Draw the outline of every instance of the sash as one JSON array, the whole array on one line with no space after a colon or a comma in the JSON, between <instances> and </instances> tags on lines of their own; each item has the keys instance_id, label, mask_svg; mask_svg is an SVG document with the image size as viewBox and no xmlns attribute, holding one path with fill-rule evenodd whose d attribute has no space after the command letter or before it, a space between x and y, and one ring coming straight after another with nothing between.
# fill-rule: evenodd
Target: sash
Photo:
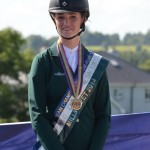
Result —
<instances>
[{"instance_id":1,"label":"sash","mask_svg":"<svg viewBox=\"0 0 150 150\"><path fill-rule=\"evenodd\" d=\"M63 144L71 131L71 130L75 124L82 110L86 104L90 96L94 90L98 83L98 82L100 79L108 64L108 60L105 59L101 56L90 51L85 61L84 62L83 79L83 83L81 91L78 97L78 99L82 102L82 106L81 109L77 110L72 109L71 104L74 98L74 97L71 93L70 89L67 90L56 109L54 113L54 118L58 118L57 119L53 124L54 125L53 130L56 132L59 139L62 144ZM44 150L41 145L39 141L35 144L35 145L33 150Z\"/></svg>"}]
</instances>

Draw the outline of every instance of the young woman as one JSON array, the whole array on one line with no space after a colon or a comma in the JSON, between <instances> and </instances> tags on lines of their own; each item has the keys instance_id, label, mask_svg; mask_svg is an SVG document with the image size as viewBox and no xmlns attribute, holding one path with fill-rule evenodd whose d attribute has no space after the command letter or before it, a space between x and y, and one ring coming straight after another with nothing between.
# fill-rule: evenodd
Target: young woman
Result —
<instances>
[{"instance_id":1,"label":"young woman","mask_svg":"<svg viewBox=\"0 0 150 150\"><path fill-rule=\"evenodd\" d=\"M59 36L58 40L49 48L35 57L32 64L29 79L29 87L28 91L29 99L29 108L32 126L37 136L38 140L33 149L38 150L102 150L104 144L107 136L110 125L111 111L110 105L109 88L106 71L106 68L108 64L108 60L99 55L89 51L81 44L80 35L85 29L85 23L90 15L89 10L89 5L87 0L50 0L49 11L51 17L55 24Z\"/></svg>"}]
</instances>

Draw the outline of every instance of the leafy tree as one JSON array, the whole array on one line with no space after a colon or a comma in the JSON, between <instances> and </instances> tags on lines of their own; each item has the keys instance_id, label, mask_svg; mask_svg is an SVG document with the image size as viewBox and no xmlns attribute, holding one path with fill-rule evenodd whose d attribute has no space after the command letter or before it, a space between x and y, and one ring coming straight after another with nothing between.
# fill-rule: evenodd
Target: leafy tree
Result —
<instances>
[{"instance_id":1,"label":"leafy tree","mask_svg":"<svg viewBox=\"0 0 150 150\"><path fill-rule=\"evenodd\" d=\"M111 45L120 44L120 39L118 34L107 35L107 34L105 35L101 33L97 32L92 33L87 29L83 35L81 37L82 42L87 46L95 45L93 46L98 45L107 46Z\"/></svg>"},{"instance_id":2,"label":"leafy tree","mask_svg":"<svg viewBox=\"0 0 150 150\"><path fill-rule=\"evenodd\" d=\"M23 44L22 49L30 49L35 53L41 52L39 51L43 48L51 47L50 46L59 38L57 37L51 37L50 39L46 39L43 37L39 35L32 35L26 38L26 43Z\"/></svg>"},{"instance_id":3,"label":"leafy tree","mask_svg":"<svg viewBox=\"0 0 150 150\"><path fill-rule=\"evenodd\" d=\"M107 42L107 45L111 46L112 45L120 45L121 41L120 42L120 38L118 34L113 34L111 35L106 35L104 41L105 42Z\"/></svg>"},{"instance_id":4,"label":"leafy tree","mask_svg":"<svg viewBox=\"0 0 150 150\"><path fill-rule=\"evenodd\" d=\"M138 68L142 68L141 69L146 71L149 72L150 72L150 59L148 59L146 60L138 66L140 67Z\"/></svg>"},{"instance_id":5,"label":"leafy tree","mask_svg":"<svg viewBox=\"0 0 150 150\"><path fill-rule=\"evenodd\" d=\"M20 51L20 48L25 41L22 36L19 32L10 28L7 28L1 31L0 32L0 83L0 121L24 121L28 120L29 117L27 111L28 113L27 98L27 81L23 81L20 77L20 73L24 74L27 77L32 59L33 58L33 54L30 50L26 51Z\"/></svg>"},{"instance_id":6,"label":"leafy tree","mask_svg":"<svg viewBox=\"0 0 150 150\"><path fill-rule=\"evenodd\" d=\"M21 36L22 35L18 32L10 28L8 28L1 31L0 32L0 69L0 75L3 74L8 75L12 77L17 79L18 75L18 72L21 68L20 63L22 59L19 53L19 49L22 44L23 44L24 40Z\"/></svg>"},{"instance_id":7,"label":"leafy tree","mask_svg":"<svg viewBox=\"0 0 150 150\"><path fill-rule=\"evenodd\" d=\"M144 38L144 44L149 45L150 45L150 31L149 29Z\"/></svg>"},{"instance_id":8,"label":"leafy tree","mask_svg":"<svg viewBox=\"0 0 150 150\"><path fill-rule=\"evenodd\" d=\"M128 45L130 45L134 42L132 40L133 38L131 33L127 33L124 38L123 40L123 44Z\"/></svg>"},{"instance_id":9,"label":"leafy tree","mask_svg":"<svg viewBox=\"0 0 150 150\"><path fill-rule=\"evenodd\" d=\"M149 68L148 64L150 56L150 52L146 51L145 51L139 50L141 51L136 51L134 52L130 51L120 52L119 58L120 56L120 58L125 60L129 62L133 65L147 71L148 70L149 72Z\"/></svg>"},{"instance_id":10,"label":"leafy tree","mask_svg":"<svg viewBox=\"0 0 150 150\"><path fill-rule=\"evenodd\" d=\"M27 47L34 50L35 52L39 52L40 48L44 46L45 46L46 39L42 37L39 35L32 35L30 36L26 39L27 43L26 41L27 45Z\"/></svg>"}]
</instances>

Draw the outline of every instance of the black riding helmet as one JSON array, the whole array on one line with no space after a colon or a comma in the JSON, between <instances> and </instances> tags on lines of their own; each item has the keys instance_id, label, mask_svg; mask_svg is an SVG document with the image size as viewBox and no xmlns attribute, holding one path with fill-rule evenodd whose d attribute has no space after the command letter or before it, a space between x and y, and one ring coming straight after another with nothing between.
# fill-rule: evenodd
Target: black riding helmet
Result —
<instances>
[{"instance_id":1,"label":"black riding helmet","mask_svg":"<svg viewBox=\"0 0 150 150\"><path fill-rule=\"evenodd\" d=\"M89 9L89 5L88 0L50 0L49 8L48 12L49 10L50 15L54 22L55 23L54 19L52 15L52 13L56 13L71 12L80 12L85 14L84 17L85 15L85 20L87 20L90 15ZM72 37L68 38L64 37L61 35L59 35L66 39L68 39L68 40L80 35L81 33L85 31L85 25L84 22L81 26L81 31L76 35ZM58 33L60 34L59 31ZM57 27L56 28L57 30Z\"/></svg>"},{"instance_id":2,"label":"black riding helmet","mask_svg":"<svg viewBox=\"0 0 150 150\"><path fill-rule=\"evenodd\" d=\"M49 12L51 13L55 13L68 12L78 12L83 11L87 13L87 16L86 17L88 18L90 14L89 11L89 5L88 0L50 0L49 8Z\"/></svg>"}]
</instances>

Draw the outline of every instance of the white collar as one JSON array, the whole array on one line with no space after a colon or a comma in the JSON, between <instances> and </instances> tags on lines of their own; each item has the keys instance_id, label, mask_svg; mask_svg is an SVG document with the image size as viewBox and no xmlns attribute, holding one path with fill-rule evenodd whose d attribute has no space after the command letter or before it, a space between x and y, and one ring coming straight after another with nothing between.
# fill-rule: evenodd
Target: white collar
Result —
<instances>
[{"instance_id":1,"label":"white collar","mask_svg":"<svg viewBox=\"0 0 150 150\"><path fill-rule=\"evenodd\" d=\"M78 47L78 45L72 49L69 48L64 45L63 46L63 47L65 51L65 53L73 54L77 52L78 50L79 45Z\"/></svg>"}]
</instances>

